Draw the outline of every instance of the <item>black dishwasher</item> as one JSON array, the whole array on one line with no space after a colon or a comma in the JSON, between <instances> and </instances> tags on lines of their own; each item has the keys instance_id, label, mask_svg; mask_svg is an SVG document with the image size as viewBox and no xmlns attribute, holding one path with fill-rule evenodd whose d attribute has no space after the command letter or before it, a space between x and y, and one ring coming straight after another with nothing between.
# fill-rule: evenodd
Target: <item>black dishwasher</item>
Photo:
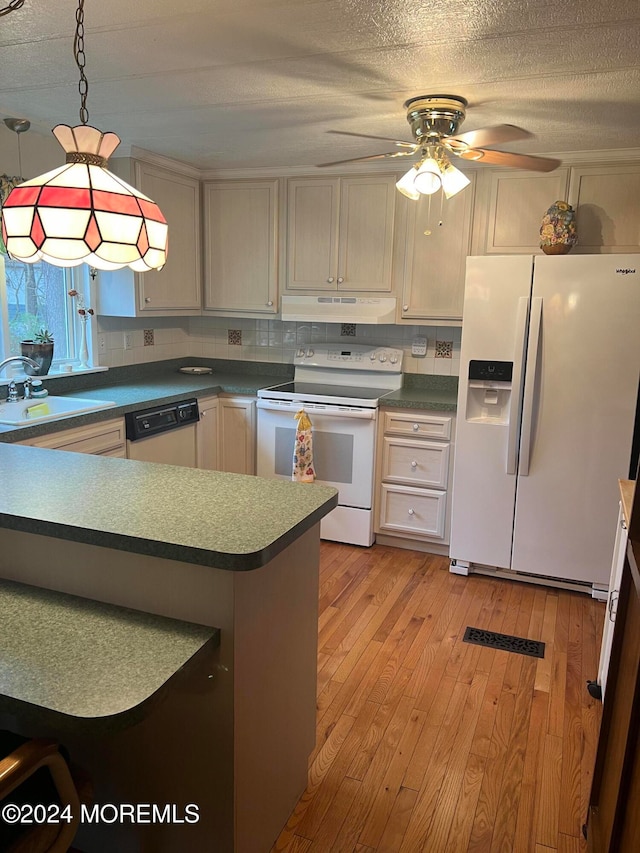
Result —
<instances>
[{"instance_id":1,"label":"black dishwasher","mask_svg":"<svg viewBox=\"0 0 640 853\"><path fill-rule=\"evenodd\" d=\"M125 414L126 430L126 436L129 441L135 441L153 436L197 422L199 418L198 400L194 398L174 403L163 405Z\"/></svg>"}]
</instances>

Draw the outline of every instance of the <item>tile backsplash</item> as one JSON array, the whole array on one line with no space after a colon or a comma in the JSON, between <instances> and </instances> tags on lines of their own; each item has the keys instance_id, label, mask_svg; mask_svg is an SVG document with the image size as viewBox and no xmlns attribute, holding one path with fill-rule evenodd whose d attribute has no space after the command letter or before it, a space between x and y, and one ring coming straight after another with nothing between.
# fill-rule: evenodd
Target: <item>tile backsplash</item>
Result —
<instances>
[{"instance_id":1,"label":"tile backsplash","mask_svg":"<svg viewBox=\"0 0 640 853\"><path fill-rule=\"evenodd\" d=\"M297 347L313 343L339 343L384 345L404 349L403 371L407 373L446 375L459 375L461 328L446 326L414 326L285 322L275 319L249 319L210 317L129 319L99 316L97 320L97 336L105 336L106 348L98 355L100 364L113 367L186 356L284 363L292 363ZM426 356L412 357L411 342L417 336L427 337Z\"/></svg>"}]
</instances>

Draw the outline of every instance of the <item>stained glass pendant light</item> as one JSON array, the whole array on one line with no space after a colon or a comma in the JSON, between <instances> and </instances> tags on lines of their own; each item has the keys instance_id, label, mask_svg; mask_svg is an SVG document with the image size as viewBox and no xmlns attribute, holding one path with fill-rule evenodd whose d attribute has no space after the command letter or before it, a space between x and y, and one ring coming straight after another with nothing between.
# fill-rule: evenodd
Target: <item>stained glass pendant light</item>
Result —
<instances>
[{"instance_id":1,"label":"stained glass pendant light","mask_svg":"<svg viewBox=\"0 0 640 853\"><path fill-rule=\"evenodd\" d=\"M110 132L104 133L88 124L87 96L88 84L84 71L84 0L78 0L73 55L80 72L81 124L77 126L57 125L52 132L66 152L66 164L43 175L24 182L13 189L3 205L2 234L8 253L15 259L28 263L43 261L62 267L71 267L86 263L101 270L114 270L127 266L137 271L160 269L166 263L168 232L167 223L157 204L105 168L108 159L120 143L119 136Z\"/></svg>"}]
</instances>

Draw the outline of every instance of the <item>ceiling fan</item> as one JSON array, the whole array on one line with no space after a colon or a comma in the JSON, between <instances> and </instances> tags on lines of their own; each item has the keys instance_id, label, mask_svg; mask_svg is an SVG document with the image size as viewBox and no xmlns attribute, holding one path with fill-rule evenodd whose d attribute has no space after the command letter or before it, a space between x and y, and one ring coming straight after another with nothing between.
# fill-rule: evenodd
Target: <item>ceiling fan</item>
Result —
<instances>
[{"instance_id":1,"label":"ceiling fan","mask_svg":"<svg viewBox=\"0 0 640 853\"><path fill-rule=\"evenodd\" d=\"M543 172L553 171L561 162L555 159L488 149L484 147L529 138L533 135L514 125L499 125L456 134L466 115L467 100L455 95L422 95L407 100L404 105L415 142L409 142L383 137L337 130L328 132L336 134L388 141L394 143L398 150L378 154L318 164L323 167L370 160L402 157L418 155L418 160L396 185L399 191L411 199L417 199L423 194L431 195L441 188L448 199L470 183L469 179L451 164L448 156L452 154L466 160L481 161L486 164L519 168Z\"/></svg>"}]
</instances>

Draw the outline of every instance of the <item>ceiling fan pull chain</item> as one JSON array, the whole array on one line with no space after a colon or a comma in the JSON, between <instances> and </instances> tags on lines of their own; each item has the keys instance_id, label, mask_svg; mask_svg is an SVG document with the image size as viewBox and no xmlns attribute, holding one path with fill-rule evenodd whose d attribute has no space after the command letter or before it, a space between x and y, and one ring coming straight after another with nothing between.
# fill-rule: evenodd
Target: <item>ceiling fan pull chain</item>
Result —
<instances>
[{"instance_id":1,"label":"ceiling fan pull chain","mask_svg":"<svg viewBox=\"0 0 640 853\"><path fill-rule=\"evenodd\" d=\"M431 231L431 205L432 193L428 197L427 223L427 229L423 232L425 236L430 236L432 232Z\"/></svg>"},{"instance_id":2,"label":"ceiling fan pull chain","mask_svg":"<svg viewBox=\"0 0 640 853\"><path fill-rule=\"evenodd\" d=\"M84 0L79 0L78 7L76 11L76 30L74 40L74 57L80 73L80 78L78 88L81 99L81 104L79 114L81 122L85 126L88 122L89 115L87 107L88 83L84 70L86 62L84 47Z\"/></svg>"}]
</instances>

